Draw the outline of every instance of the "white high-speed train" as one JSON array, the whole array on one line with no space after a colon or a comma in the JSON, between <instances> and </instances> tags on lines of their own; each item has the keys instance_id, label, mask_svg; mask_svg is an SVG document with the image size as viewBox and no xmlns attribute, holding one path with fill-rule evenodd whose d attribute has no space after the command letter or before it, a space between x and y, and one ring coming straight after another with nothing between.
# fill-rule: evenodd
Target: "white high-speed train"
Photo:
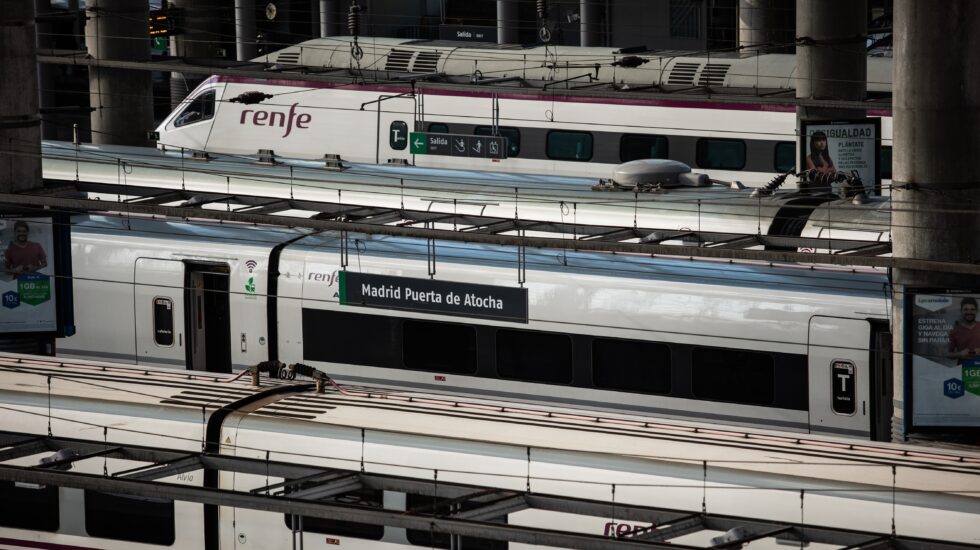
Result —
<instances>
[{"instance_id":1,"label":"white high-speed train","mask_svg":"<svg viewBox=\"0 0 980 550\"><path fill-rule=\"evenodd\" d=\"M136 364L228 372L271 359L310 364L344 381L557 403L580 408L641 412L649 415L874 439L889 439L891 413L888 280L884 274L550 250L536 250L398 238L292 229L93 216L75 218L71 233L77 334L58 342L59 356L123 361Z\"/></svg>"},{"instance_id":2,"label":"white high-speed train","mask_svg":"<svg viewBox=\"0 0 980 550\"><path fill-rule=\"evenodd\" d=\"M286 69L333 70L331 81L263 80L215 75L196 88L157 128L159 148L253 155L262 148L284 157L320 159L331 153L354 162L384 162L392 158L420 166L482 169L522 173L606 176L616 164L642 158L667 158L710 171L717 179L742 181L751 186L761 186L775 174L793 170L798 154L796 105L765 97L769 92L793 88L796 77L795 56L783 54L703 58L675 55L639 54L649 61L634 68L622 67L624 55L611 49L566 47L498 49L456 47L422 41L361 38L364 55L359 61L351 55L351 38L311 40L259 59ZM882 178L890 181L891 111L873 109L868 115L881 118ZM890 90L890 58L869 58L869 89ZM506 152L488 153L489 144L474 152L466 152L475 142L460 141L456 152L454 136L506 137ZM416 131L447 135L441 154L434 145L423 155L409 137ZM645 93L650 89L666 92L699 87L712 91L752 89L759 96L739 97L724 92L695 96L678 93ZM405 80L433 74L463 76L465 84L418 82L409 87ZM615 89L573 89L581 76L615 85ZM377 71L399 80L363 81L358 68ZM527 85L480 84L482 75L514 80Z\"/></svg>"},{"instance_id":3,"label":"white high-speed train","mask_svg":"<svg viewBox=\"0 0 980 550\"><path fill-rule=\"evenodd\" d=\"M576 414L557 407L532 407L357 387L315 394L309 384L262 381L262 386L224 376L0 354L0 505L0 543L6 548L106 549L195 548L206 550L262 548L354 549L467 548L520 550L543 547L612 548L707 548L751 541L752 548L773 549L784 545L837 548L884 541L898 548L965 550L980 544L980 456L976 452L873 443L686 424L658 424L621 415ZM200 499L205 488L221 507L180 497L191 493ZM465 528L472 536L450 537L448 527ZM49 472L56 481L30 482Z\"/></svg>"}]
</instances>

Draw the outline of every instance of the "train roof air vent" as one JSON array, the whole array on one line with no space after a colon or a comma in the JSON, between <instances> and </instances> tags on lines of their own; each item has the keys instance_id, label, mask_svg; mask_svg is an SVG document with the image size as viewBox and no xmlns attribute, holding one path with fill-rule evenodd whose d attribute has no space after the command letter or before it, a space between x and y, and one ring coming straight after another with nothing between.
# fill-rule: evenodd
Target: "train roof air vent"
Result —
<instances>
[{"instance_id":1,"label":"train roof air vent","mask_svg":"<svg viewBox=\"0 0 980 550\"><path fill-rule=\"evenodd\" d=\"M419 52L412 67L412 72L425 73L433 73L437 71L437 63L441 55L442 54L438 51L432 52Z\"/></svg>"},{"instance_id":2,"label":"train roof air vent","mask_svg":"<svg viewBox=\"0 0 980 550\"><path fill-rule=\"evenodd\" d=\"M402 50L392 49L388 54L385 69L386 71L403 72L408 72L410 62L415 52Z\"/></svg>"},{"instance_id":3,"label":"train roof air vent","mask_svg":"<svg viewBox=\"0 0 980 550\"><path fill-rule=\"evenodd\" d=\"M730 64L717 64L707 63L701 71L698 81L698 86L722 86L724 83L725 77L731 66Z\"/></svg>"},{"instance_id":4,"label":"train roof air vent","mask_svg":"<svg viewBox=\"0 0 980 550\"><path fill-rule=\"evenodd\" d=\"M667 85L693 85L696 72L701 65L698 63L685 63L679 62L674 64L668 76Z\"/></svg>"},{"instance_id":5,"label":"train roof air vent","mask_svg":"<svg viewBox=\"0 0 980 550\"><path fill-rule=\"evenodd\" d=\"M642 187L651 186L664 188L671 187L698 187L711 185L707 175L692 173L689 166L681 162L665 159L640 159L621 164L616 167L613 174L613 181L620 187Z\"/></svg>"},{"instance_id":6,"label":"train roof air vent","mask_svg":"<svg viewBox=\"0 0 980 550\"><path fill-rule=\"evenodd\" d=\"M286 51L279 53L276 59L277 63L292 64L299 64L301 52L299 51Z\"/></svg>"}]
</instances>

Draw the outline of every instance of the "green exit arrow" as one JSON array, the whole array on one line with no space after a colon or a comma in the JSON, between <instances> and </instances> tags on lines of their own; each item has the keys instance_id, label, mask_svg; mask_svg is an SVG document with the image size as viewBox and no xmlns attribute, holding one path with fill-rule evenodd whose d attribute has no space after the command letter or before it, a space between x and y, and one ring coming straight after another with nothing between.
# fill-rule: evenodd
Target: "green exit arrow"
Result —
<instances>
[{"instance_id":1,"label":"green exit arrow","mask_svg":"<svg viewBox=\"0 0 980 550\"><path fill-rule=\"evenodd\" d=\"M428 138L426 133L422 132L412 132L410 135L410 150L411 154L428 154Z\"/></svg>"}]
</instances>

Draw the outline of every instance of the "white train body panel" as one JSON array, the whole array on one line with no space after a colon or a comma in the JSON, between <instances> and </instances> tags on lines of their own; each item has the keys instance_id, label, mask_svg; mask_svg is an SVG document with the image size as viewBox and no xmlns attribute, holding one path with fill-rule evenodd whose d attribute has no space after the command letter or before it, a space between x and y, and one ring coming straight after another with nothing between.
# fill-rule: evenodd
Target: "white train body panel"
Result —
<instances>
[{"instance_id":1,"label":"white train body panel","mask_svg":"<svg viewBox=\"0 0 980 550\"><path fill-rule=\"evenodd\" d=\"M240 228L237 234L238 240L230 246L221 230L204 225L199 231L171 231L172 225L160 222L133 228L124 220L93 217L95 232L76 231L73 235L72 248L75 305L78 332L60 346L60 355L82 358L94 357L145 365L183 368L187 363L188 330L184 294L188 263L219 266L229 271L229 321L234 367L244 368L265 359L266 318L261 313L264 309L269 251L276 242L276 229ZM155 298L168 298L175 308L173 342L170 346L155 343L151 304Z\"/></svg>"},{"instance_id":2,"label":"white train body panel","mask_svg":"<svg viewBox=\"0 0 980 550\"><path fill-rule=\"evenodd\" d=\"M610 515L595 517L528 510L508 514L507 523L608 536L619 522L630 523L611 509L616 506L648 506L801 524L800 490L804 491L803 524L890 533L893 525L898 535L980 544L977 497L980 486L977 453L868 442L855 449L847 440L789 437L773 432L705 429L696 434L691 426L644 423L634 417L573 414L555 407L489 407L487 402L365 388L318 395L299 389L249 405L234 405L237 400L284 388L265 380L260 388L222 375L191 376L161 369L124 368L104 363L61 364L4 355L0 357L0 399L4 404L0 430L41 435L51 432L57 437L198 452L207 431L217 427L221 454L441 483L459 482L487 488L610 502ZM0 527L0 535L8 545L64 544L87 548L158 548L162 546L88 536L82 489L62 489L59 496L61 521L56 531L46 532ZM222 506L216 520L220 548L290 548L293 540L284 515ZM304 548L410 548L406 529L385 526L377 541L314 530L303 534ZM205 516L201 506L177 501L171 517L161 518L160 528L172 521L175 542L164 547L203 548ZM224 474L217 479L217 488L251 491L283 480L262 475ZM77 471L113 475L145 463L93 458L76 462ZM386 510L408 510L410 495L386 490L382 496ZM203 486L200 470L160 481ZM221 405L239 410L228 417L213 414ZM764 548L776 548L768 538L752 544ZM44 455L23 458L18 464L31 465ZM673 542L694 542L702 533ZM511 542L511 550L532 548Z\"/></svg>"},{"instance_id":3,"label":"white train body panel","mask_svg":"<svg viewBox=\"0 0 980 550\"><path fill-rule=\"evenodd\" d=\"M748 156L750 166L740 170L711 169L712 178L729 181L736 180L757 188L775 177L775 147L778 142L796 142L796 110L790 107L718 101L648 100L632 98L578 98L541 93L528 95L500 92L498 126L522 129L522 154L504 159L475 158L420 154L412 155L409 147L392 148L391 124L399 120L411 132L417 120L424 130L433 122L449 125L450 133L470 133L474 126L492 126L494 99L488 91L460 92L421 86L419 103L408 97L375 102L396 93L380 87L306 83L252 81L227 77L211 77L190 94L159 126L158 147L255 156L259 149L269 149L286 158L322 159L325 154L338 154L348 162L376 163L398 158L418 166L544 174L605 177L622 161L618 154L594 152L579 159L555 160L544 153L544 134L553 130L576 132L664 136L671 140L668 157L695 165L697 138L736 139L749 143ZM184 124L181 117L192 108L195 99L215 93L214 118ZM273 96L257 104L231 102L248 92L260 92ZM891 116L882 116L882 146L891 146Z\"/></svg>"},{"instance_id":4,"label":"white train body panel","mask_svg":"<svg viewBox=\"0 0 980 550\"><path fill-rule=\"evenodd\" d=\"M710 284L716 264L707 263L684 274L699 281L687 282L648 271L628 258L613 256L603 258L603 269L590 270L587 264L568 270L529 270L525 285L529 291L529 330L729 348L762 350L790 354L807 354L811 319L826 316L850 319L865 330L851 335L853 339L871 335L868 319L887 319L884 285L880 295L829 295L814 288L793 288L785 280L772 286L743 284L735 273L718 274L718 284ZM315 364L296 335L303 334L302 309L354 311L339 302L337 274L341 269L338 254L320 254L302 249L316 244L314 237L283 256L280 270L290 282L280 286L279 316L283 333L282 357L303 357L304 362ZM698 415L738 423L756 417L794 429L827 429L867 436L869 413L867 407L850 422L829 422L829 390L817 390L828 385L830 360L814 359L810 375L821 382L812 389L813 411L767 411L762 407L705 401L697 402ZM658 410L658 414L683 418L692 412L686 400L648 395L638 396L610 391L497 379L492 382L493 391L506 395L532 395L548 401L575 402L598 408L613 404ZM445 386L484 394L489 385L485 379L447 375L434 377L431 372L383 369L371 374L361 366L330 363L317 365L341 379L375 384L395 381L435 389ZM437 264L438 279L516 287L517 267L498 267L486 264L445 262ZM429 270L424 260L392 262L385 257L370 255L379 242L368 238L358 244L357 272L426 279ZM840 353L867 369L868 343L838 346ZM400 317L452 321L453 317L400 312ZM559 255L546 253L528 262L546 267ZM868 386L861 385L857 398L867 406ZM617 270L637 269L635 277L617 277ZM330 339L330 331L323 331L316 338ZM508 323L480 322L506 328ZM339 340L331 345L351 345Z\"/></svg>"},{"instance_id":5,"label":"white train body panel","mask_svg":"<svg viewBox=\"0 0 980 550\"><path fill-rule=\"evenodd\" d=\"M360 307L340 303L341 243L335 233L311 234L301 230L155 220L78 217L73 229L76 335L58 342L59 354L70 357L110 359L145 365L231 372L271 359L311 364L347 382L563 404L576 408L639 412L661 417L875 438L887 437L877 419L891 413L890 405L873 396L868 369L877 352L870 339L888 328L887 280L883 275L827 270L541 250L526 250L527 323L475 318L450 314ZM421 370L407 368L402 350L385 338L400 339L405 321L481 332L479 367L471 371L429 366ZM517 249L441 242L436 244L434 279L449 284L518 288ZM347 271L354 273L429 279L425 242L380 236L350 235ZM556 365L568 373L542 378L506 375L497 369L493 343L499 331L567 340L569 356ZM642 389L648 367L632 366L611 386L594 382L595 360L587 350L606 342L656 346L671 366L666 390ZM686 380L701 361L690 358L697 352L707 361L760 362L760 398L695 391ZM835 361L849 361L856 369L855 413L842 416L832 412L831 368ZM388 323L383 331L350 332L357 323ZM839 319L825 329L814 319ZM817 345L814 331L820 331L827 343ZM439 337L426 331L417 342ZM363 356L362 349L382 355Z\"/></svg>"}]
</instances>

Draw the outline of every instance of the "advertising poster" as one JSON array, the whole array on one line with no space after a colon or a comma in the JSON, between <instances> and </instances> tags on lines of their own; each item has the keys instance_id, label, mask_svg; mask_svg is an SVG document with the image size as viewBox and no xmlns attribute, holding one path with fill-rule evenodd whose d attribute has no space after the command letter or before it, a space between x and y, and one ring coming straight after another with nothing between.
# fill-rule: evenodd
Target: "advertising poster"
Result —
<instances>
[{"instance_id":1,"label":"advertising poster","mask_svg":"<svg viewBox=\"0 0 980 550\"><path fill-rule=\"evenodd\" d=\"M965 293L953 292L910 292L907 297L906 350L911 350L912 427L980 427L980 325L977 321L977 305L980 300L980 292Z\"/></svg>"},{"instance_id":2,"label":"advertising poster","mask_svg":"<svg viewBox=\"0 0 980 550\"><path fill-rule=\"evenodd\" d=\"M53 223L51 218L11 217L0 219L0 333L50 332L57 330L57 310L55 302L55 280Z\"/></svg>"},{"instance_id":3,"label":"advertising poster","mask_svg":"<svg viewBox=\"0 0 980 550\"><path fill-rule=\"evenodd\" d=\"M820 174L834 174L840 171L849 175L856 172L863 182L866 194L870 196L880 194L880 169L879 164L880 142L880 119L864 119L856 121L830 121L822 122L806 121L802 123L801 131L803 135L800 166L802 170L813 170Z\"/></svg>"}]
</instances>

